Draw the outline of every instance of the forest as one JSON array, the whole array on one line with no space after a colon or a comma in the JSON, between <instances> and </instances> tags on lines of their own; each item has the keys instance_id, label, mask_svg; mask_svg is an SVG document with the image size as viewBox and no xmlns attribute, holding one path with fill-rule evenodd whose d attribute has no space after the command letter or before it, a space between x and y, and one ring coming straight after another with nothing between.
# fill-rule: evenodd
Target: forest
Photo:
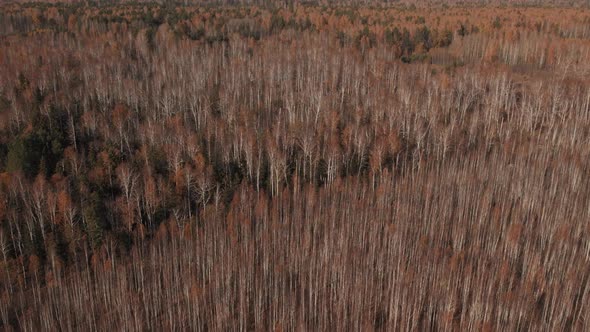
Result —
<instances>
[{"instance_id":1,"label":"forest","mask_svg":"<svg viewBox=\"0 0 590 332\"><path fill-rule=\"evenodd\" d=\"M582 2L435 3L263 2L154 2L0 3L0 331L142 330L190 331L579 331L590 330L590 7Z\"/></svg>"}]
</instances>

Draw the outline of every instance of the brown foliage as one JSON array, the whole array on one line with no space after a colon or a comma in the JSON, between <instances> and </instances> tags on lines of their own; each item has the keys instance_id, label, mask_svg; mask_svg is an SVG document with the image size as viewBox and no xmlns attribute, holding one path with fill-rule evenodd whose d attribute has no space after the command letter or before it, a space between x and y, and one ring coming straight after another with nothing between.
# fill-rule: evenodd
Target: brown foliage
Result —
<instances>
[{"instance_id":1,"label":"brown foliage","mask_svg":"<svg viewBox=\"0 0 590 332\"><path fill-rule=\"evenodd\" d=\"M470 330L588 330L590 257L589 198L590 117L589 12L586 8L462 7L403 8L399 5L347 7L295 4L279 8L134 5L70 6L0 4L0 182L0 292L0 329L33 330Z\"/></svg>"}]
</instances>

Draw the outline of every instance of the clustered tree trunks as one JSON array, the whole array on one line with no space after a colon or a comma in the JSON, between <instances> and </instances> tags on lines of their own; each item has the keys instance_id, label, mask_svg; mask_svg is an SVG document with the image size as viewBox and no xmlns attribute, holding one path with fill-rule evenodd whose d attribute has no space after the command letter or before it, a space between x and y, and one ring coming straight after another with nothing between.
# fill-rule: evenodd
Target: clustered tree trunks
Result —
<instances>
[{"instance_id":1,"label":"clustered tree trunks","mask_svg":"<svg viewBox=\"0 0 590 332\"><path fill-rule=\"evenodd\" d=\"M254 7L202 8L144 5L103 6L15 4L0 6L0 316L0 327L29 330L107 329L290 330L588 329L590 259L588 158L590 154L590 63L590 11L562 9L572 20L560 24L549 9L479 9L486 19L478 23L450 8L441 11L453 18L451 23L436 12L407 9L377 10L304 6L275 10Z\"/></svg>"}]
</instances>

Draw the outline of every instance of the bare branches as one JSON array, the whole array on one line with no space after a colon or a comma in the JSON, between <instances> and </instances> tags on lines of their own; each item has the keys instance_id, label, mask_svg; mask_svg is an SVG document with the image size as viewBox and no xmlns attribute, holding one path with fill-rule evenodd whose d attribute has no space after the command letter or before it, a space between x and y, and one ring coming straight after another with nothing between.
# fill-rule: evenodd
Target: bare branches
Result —
<instances>
[{"instance_id":1,"label":"bare branches","mask_svg":"<svg viewBox=\"0 0 590 332\"><path fill-rule=\"evenodd\" d=\"M8 4L0 6L0 78L0 309L0 327L10 330L439 330L588 330L590 258L589 200L590 139L589 10L582 8L526 8L404 9L395 6L338 8L296 4L272 10L261 7L177 7L156 5L54 6Z\"/></svg>"}]
</instances>

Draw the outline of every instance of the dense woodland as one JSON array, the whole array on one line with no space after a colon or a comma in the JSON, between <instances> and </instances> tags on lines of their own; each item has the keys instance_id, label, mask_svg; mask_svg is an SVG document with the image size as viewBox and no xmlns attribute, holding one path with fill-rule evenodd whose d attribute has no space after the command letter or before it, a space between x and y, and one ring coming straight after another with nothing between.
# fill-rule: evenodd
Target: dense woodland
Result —
<instances>
[{"instance_id":1,"label":"dense woodland","mask_svg":"<svg viewBox=\"0 0 590 332\"><path fill-rule=\"evenodd\" d=\"M590 9L534 6L442 6L429 8L400 5L362 6L328 6L292 3L284 6L207 6L142 4L105 5L21 3L0 6L0 330L236 330L314 331L423 330L590 330Z\"/></svg>"}]
</instances>

